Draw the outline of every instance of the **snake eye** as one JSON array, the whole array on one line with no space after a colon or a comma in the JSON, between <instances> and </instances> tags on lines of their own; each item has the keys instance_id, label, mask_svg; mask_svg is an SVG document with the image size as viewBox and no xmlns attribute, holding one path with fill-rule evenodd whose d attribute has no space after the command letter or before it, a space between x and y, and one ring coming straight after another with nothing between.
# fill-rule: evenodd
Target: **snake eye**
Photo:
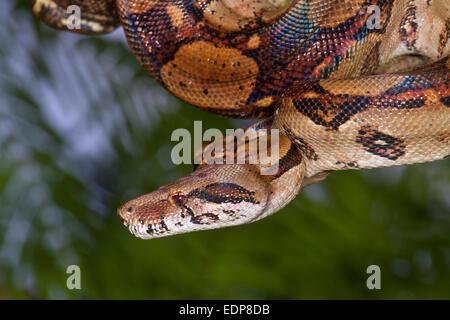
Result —
<instances>
[{"instance_id":1,"label":"snake eye","mask_svg":"<svg viewBox=\"0 0 450 320\"><path fill-rule=\"evenodd\" d=\"M186 203L187 199L186 195L179 191L177 191L169 196L169 202L173 205L181 207L182 206Z\"/></svg>"}]
</instances>

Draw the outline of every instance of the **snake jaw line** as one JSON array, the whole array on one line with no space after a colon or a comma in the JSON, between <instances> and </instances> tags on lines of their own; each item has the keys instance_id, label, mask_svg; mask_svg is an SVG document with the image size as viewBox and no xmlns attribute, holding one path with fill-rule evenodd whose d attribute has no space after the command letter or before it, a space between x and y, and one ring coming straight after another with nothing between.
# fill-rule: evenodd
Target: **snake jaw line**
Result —
<instances>
[{"instance_id":1,"label":"snake jaw line","mask_svg":"<svg viewBox=\"0 0 450 320\"><path fill-rule=\"evenodd\" d=\"M118 209L118 214L132 234L143 239L148 239L201 230L220 228L248 223L258 219L266 211L270 193L270 189L268 185L255 170L244 171L241 165L211 165L199 169L191 174L152 192L127 202Z\"/></svg>"}]
</instances>

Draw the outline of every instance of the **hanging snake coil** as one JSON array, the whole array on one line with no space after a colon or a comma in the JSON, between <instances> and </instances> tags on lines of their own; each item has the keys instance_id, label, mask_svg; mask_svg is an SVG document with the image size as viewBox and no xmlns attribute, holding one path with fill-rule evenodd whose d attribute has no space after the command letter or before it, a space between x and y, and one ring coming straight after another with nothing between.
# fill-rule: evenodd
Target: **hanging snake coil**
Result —
<instances>
[{"instance_id":1,"label":"hanging snake coil","mask_svg":"<svg viewBox=\"0 0 450 320\"><path fill-rule=\"evenodd\" d=\"M450 92L449 88L450 48L450 3L445 0L121 0L30 0L34 13L52 27L67 30L72 18L70 5L77 5L81 14L78 28L70 31L89 34L107 33L122 25L130 47L142 65L159 83L181 99L198 107L224 116L265 119L246 129L245 133L263 133L255 138L244 140L244 158L249 161L248 146L252 139L270 138L272 131L263 129L279 129L277 143L269 143L269 150L278 150L275 171L263 174L268 165L262 155L253 163L201 163L192 174L128 202L118 209L119 216L134 235L146 239L199 230L219 228L253 222L278 211L295 198L301 188L325 178L330 171L404 165L446 159L450 154ZM226 159L236 145L212 155L214 159ZM212 150L209 144L201 152Z\"/></svg>"}]
</instances>

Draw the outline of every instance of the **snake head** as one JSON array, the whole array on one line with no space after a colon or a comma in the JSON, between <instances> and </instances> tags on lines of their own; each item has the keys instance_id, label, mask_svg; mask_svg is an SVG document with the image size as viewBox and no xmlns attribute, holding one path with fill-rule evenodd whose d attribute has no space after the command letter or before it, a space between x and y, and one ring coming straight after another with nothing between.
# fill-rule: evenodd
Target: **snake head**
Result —
<instances>
[{"instance_id":1,"label":"snake head","mask_svg":"<svg viewBox=\"0 0 450 320\"><path fill-rule=\"evenodd\" d=\"M118 209L118 214L129 229L131 233L140 238L147 239L166 236L200 230L220 228L248 223L258 219L264 212L270 193L270 184L262 178L256 166L242 165L209 165L201 168L189 175L184 177L173 183L164 186L151 193L139 197L126 203Z\"/></svg>"}]
</instances>

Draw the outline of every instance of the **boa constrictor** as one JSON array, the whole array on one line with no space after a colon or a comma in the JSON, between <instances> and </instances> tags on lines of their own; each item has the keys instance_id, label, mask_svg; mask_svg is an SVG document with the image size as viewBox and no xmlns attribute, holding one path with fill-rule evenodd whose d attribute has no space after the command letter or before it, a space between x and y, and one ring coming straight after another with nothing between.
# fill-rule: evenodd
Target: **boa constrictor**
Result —
<instances>
[{"instance_id":1,"label":"boa constrictor","mask_svg":"<svg viewBox=\"0 0 450 320\"><path fill-rule=\"evenodd\" d=\"M280 129L279 143L275 146L279 150L278 171L267 175L261 174L262 164L201 164L193 173L155 191L130 201L119 208L118 213L133 234L142 238L153 238L198 230L218 228L257 221L281 209L295 197L301 188L325 178L329 171L403 165L444 159L450 156L450 108L449 67L450 3L446 0L147 0L30 0L35 14L51 26L64 30L73 18L67 10L70 5L78 5L81 13L80 28L72 31L89 34L110 32L121 24L127 37L129 45L145 69L163 86L182 99L200 108L231 117L266 117L263 121L249 128L246 132L259 132L262 128ZM214 157L225 158L229 150Z\"/></svg>"}]
</instances>

